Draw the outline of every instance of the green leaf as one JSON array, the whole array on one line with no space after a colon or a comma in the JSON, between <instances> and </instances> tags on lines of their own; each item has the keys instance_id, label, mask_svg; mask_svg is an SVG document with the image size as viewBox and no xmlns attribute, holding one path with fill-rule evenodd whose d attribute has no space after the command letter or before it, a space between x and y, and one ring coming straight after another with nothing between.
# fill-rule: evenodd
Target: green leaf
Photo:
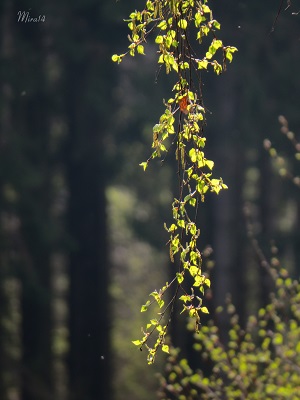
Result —
<instances>
[{"instance_id":1,"label":"green leaf","mask_svg":"<svg viewBox=\"0 0 300 400\"><path fill-rule=\"evenodd\" d=\"M182 228L185 228L185 221L183 220L178 220L177 223L178 226Z\"/></svg>"},{"instance_id":2,"label":"green leaf","mask_svg":"<svg viewBox=\"0 0 300 400\"><path fill-rule=\"evenodd\" d=\"M226 57L229 61L231 64L233 57L233 56L231 52L227 51L225 51Z\"/></svg>"},{"instance_id":3,"label":"green leaf","mask_svg":"<svg viewBox=\"0 0 300 400\"><path fill-rule=\"evenodd\" d=\"M170 232L174 232L177 228L178 227L174 224L172 224L168 230Z\"/></svg>"},{"instance_id":4,"label":"green leaf","mask_svg":"<svg viewBox=\"0 0 300 400\"><path fill-rule=\"evenodd\" d=\"M218 31L221 27L220 23L218 21L214 20L213 23L214 28L218 29Z\"/></svg>"},{"instance_id":5,"label":"green leaf","mask_svg":"<svg viewBox=\"0 0 300 400\"><path fill-rule=\"evenodd\" d=\"M184 30L187 28L187 24L188 25L186 20L185 19L181 19L180 21L179 19L178 26L178 27Z\"/></svg>"},{"instance_id":6,"label":"green leaf","mask_svg":"<svg viewBox=\"0 0 300 400\"><path fill-rule=\"evenodd\" d=\"M180 285L183 281L184 279L184 278L182 273L176 273L177 280Z\"/></svg>"},{"instance_id":7,"label":"green leaf","mask_svg":"<svg viewBox=\"0 0 300 400\"><path fill-rule=\"evenodd\" d=\"M145 55L144 50L144 46L142 45L138 45L137 48L137 52L140 54Z\"/></svg>"},{"instance_id":8,"label":"green leaf","mask_svg":"<svg viewBox=\"0 0 300 400\"><path fill-rule=\"evenodd\" d=\"M198 62L198 69L207 69L208 63L208 61L206 60L202 60Z\"/></svg>"},{"instance_id":9,"label":"green leaf","mask_svg":"<svg viewBox=\"0 0 300 400\"><path fill-rule=\"evenodd\" d=\"M187 62L183 62L185 63L181 63L180 66L181 69L189 69L189 63Z\"/></svg>"},{"instance_id":10,"label":"green leaf","mask_svg":"<svg viewBox=\"0 0 300 400\"><path fill-rule=\"evenodd\" d=\"M208 314L209 314L209 312L207 308L208 307L201 307L201 312Z\"/></svg>"},{"instance_id":11,"label":"green leaf","mask_svg":"<svg viewBox=\"0 0 300 400\"><path fill-rule=\"evenodd\" d=\"M138 346L142 345L142 341L138 340L136 340L132 341L133 344L137 346Z\"/></svg>"},{"instance_id":12,"label":"green leaf","mask_svg":"<svg viewBox=\"0 0 300 400\"><path fill-rule=\"evenodd\" d=\"M158 60L159 65L160 64L163 64L165 62L165 58L164 54L161 54Z\"/></svg>"},{"instance_id":13,"label":"green leaf","mask_svg":"<svg viewBox=\"0 0 300 400\"><path fill-rule=\"evenodd\" d=\"M185 303L188 301L191 301L191 297L188 295L183 295L178 299L181 300Z\"/></svg>"},{"instance_id":14,"label":"green leaf","mask_svg":"<svg viewBox=\"0 0 300 400\"><path fill-rule=\"evenodd\" d=\"M173 61L172 66L175 71L178 72L178 64L173 58Z\"/></svg>"},{"instance_id":15,"label":"green leaf","mask_svg":"<svg viewBox=\"0 0 300 400\"><path fill-rule=\"evenodd\" d=\"M164 43L163 42L163 36L159 35L158 35L155 40L155 43L160 44Z\"/></svg>"},{"instance_id":16,"label":"green leaf","mask_svg":"<svg viewBox=\"0 0 300 400\"><path fill-rule=\"evenodd\" d=\"M147 311L148 307L151 303L149 300L143 305L142 304L141 311L142 312L143 312Z\"/></svg>"},{"instance_id":17,"label":"green leaf","mask_svg":"<svg viewBox=\"0 0 300 400\"><path fill-rule=\"evenodd\" d=\"M158 298L156 299L158 304L159 308L162 308L164 305L164 300L160 299L162 298Z\"/></svg>"},{"instance_id":18,"label":"green leaf","mask_svg":"<svg viewBox=\"0 0 300 400\"><path fill-rule=\"evenodd\" d=\"M188 195L184 197L184 202L186 202L190 200L191 196L191 194Z\"/></svg>"},{"instance_id":19,"label":"green leaf","mask_svg":"<svg viewBox=\"0 0 300 400\"><path fill-rule=\"evenodd\" d=\"M196 206L196 199L195 198L191 198L189 201L189 204L194 207Z\"/></svg>"},{"instance_id":20,"label":"green leaf","mask_svg":"<svg viewBox=\"0 0 300 400\"><path fill-rule=\"evenodd\" d=\"M197 287L202 286L205 279L203 276L197 275L196 274L195 279L193 286Z\"/></svg>"},{"instance_id":21,"label":"green leaf","mask_svg":"<svg viewBox=\"0 0 300 400\"><path fill-rule=\"evenodd\" d=\"M192 162L193 162L193 163L197 161L197 156L195 148L191 148L193 149L190 149L189 154L190 157Z\"/></svg>"},{"instance_id":22,"label":"green leaf","mask_svg":"<svg viewBox=\"0 0 300 400\"><path fill-rule=\"evenodd\" d=\"M167 345L163 345L162 347L162 351L166 353L169 353L169 346Z\"/></svg>"},{"instance_id":23,"label":"green leaf","mask_svg":"<svg viewBox=\"0 0 300 400\"><path fill-rule=\"evenodd\" d=\"M166 30L167 28L167 22L164 20L162 21L156 26L162 30Z\"/></svg>"},{"instance_id":24,"label":"green leaf","mask_svg":"<svg viewBox=\"0 0 300 400\"><path fill-rule=\"evenodd\" d=\"M199 268L195 266L191 266L189 269L190 273L192 277L196 276L200 271L200 270Z\"/></svg>"},{"instance_id":25,"label":"green leaf","mask_svg":"<svg viewBox=\"0 0 300 400\"><path fill-rule=\"evenodd\" d=\"M154 11L154 6L151 0L147 0L146 6L149 11Z\"/></svg>"},{"instance_id":26,"label":"green leaf","mask_svg":"<svg viewBox=\"0 0 300 400\"><path fill-rule=\"evenodd\" d=\"M148 162L143 162L139 164L143 169L145 171L148 165Z\"/></svg>"},{"instance_id":27,"label":"green leaf","mask_svg":"<svg viewBox=\"0 0 300 400\"><path fill-rule=\"evenodd\" d=\"M212 170L214 166L214 162L211 160L207 160L206 159L205 164L210 170Z\"/></svg>"},{"instance_id":28,"label":"green leaf","mask_svg":"<svg viewBox=\"0 0 300 400\"><path fill-rule=\"evenodd\" d=\"M204 280L204 284L210 288L211 284L210 280L211 279L207 278Z\"/></svg>"},{"instance_id":29,"label":"green leaf","mask_svg":"<svg viewBox=\"0 0 300 400\"><path fill-rule=\"evenodd\" d=\"M275 333L273 339L273 344L276 345L282 345L283 341L283 336L279 333Z\"/></svg>"},{"instance_id":30,"label":"green leaf","mask_svg":"<svg viewBox=\"0 0 300 400\"><path fill-rule=\"evenodd\" d=\"M218 75L220 75L221 74L223 69L221 65L215 60L214 60L212 64L214 69L214 72Z\"/></svg>"},{"instance_id":31,"label":"green leaf","mask_svg":"<svg viewBox=\"0 0 300 400\"><path fill-rule=\"evenodd\" d=\"M195 15L195 26L198 28L200 26L201 22L202 22L206 21L206 17L200 14L202 13L198 12Z\"/></svg>"},{"instance_id":32,"label":"green leaf","mask_svg":"<svg viewBox=\"0 0 300 400\"><path fill-rule=\"evenodd\" d=\"M206 13L210 13L211 12L210 8L206 5L203 5L202 8L203 12Z\"/></svg>"},{"instance_id":33,"label":"green leaf","mask_svg":"<svg viewBox=\"0 0 300 400\"><path fill-rule=\"evenodd\" d=\"M132 30L133 30L135 25L134 26L133 22L129 22L128 25L129 29Z\"/></svg>"},{"instance_id":34,"label":"green leaf","mask_svg":"<svg viewBox=\"0 0 300 400\"><path fill-rule=\"evenodd\" d=\"M212 45L214 48L216 50L222 47L223 45L222 41L220 40L214 39Z\"/></svg>"},{"instance_id":35,"label":"green leaf","mask_svg":"<svg viewBox=\"0 0 300 400\"><path fill-rule=\"evenodd\" d=\"M189 310L189 315L191 318L196 317L197 317L198 313L197 314L197 310L194 309L196 308L193 308Z\"/></svg>"}]
</instances>

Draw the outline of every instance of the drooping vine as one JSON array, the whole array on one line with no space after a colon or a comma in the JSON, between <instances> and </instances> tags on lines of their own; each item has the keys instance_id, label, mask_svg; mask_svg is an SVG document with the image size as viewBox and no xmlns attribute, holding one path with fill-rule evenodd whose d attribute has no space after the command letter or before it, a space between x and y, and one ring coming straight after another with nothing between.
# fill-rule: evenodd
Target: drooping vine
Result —
<instances>
[{"instance_id":1,"label":"drooping vine","mask_svg":"<svg viewBox=\"0 0 300 400\"><path fill-rule=\"evenodd\" d=\"M140 309L144 313L153 303L157 303L159 309L155 317L150 320L143 332L142 338L132 342L142 349L145 345L148 351L148 363L153 363L159 347L167 353L170 348L166 342L166 336L174 308L174 304L178 299L182 304L182 312L187 312L189 316L194 319L196 332L200 328L200 313L208 313L208 309L203 304L203 296L205 288L210 286L210 280L202 269L202 254L197 243L200 233L196 218L198 208L208 192L218 193L227 187L221 178L216 178L211 174L215 163L206 157L204 151L206 141L204 129L206 123L201 74L203 70L211 70L218 75L226 70L226 62L232 60L236 47L224 45L217 35L220 30L220 23L214 19L212 10L207 0L147 0L144 10L132 12L127 20L130 31L129 39L130 43L127 53L111 56L114 62L120 63L126 55L145 54L145 45L152 34L157 48L158 64L165 68L166 73L175 75L173 94L164 102L165 109L158 122L153 128L152 153L148 159L140 164L145 171L151 160L174 148L178 166L176 172L179 178L179 192L172 204L173 223L165 228L169 234L169 244L170 259L175 265L174 279L163 286L160 290L152 292L148 301ZM166 293L172 286L174 290L170 300L165 304ZM187 276L191 276L192 284L187 283Z\"/></svg>"}]
</instances>

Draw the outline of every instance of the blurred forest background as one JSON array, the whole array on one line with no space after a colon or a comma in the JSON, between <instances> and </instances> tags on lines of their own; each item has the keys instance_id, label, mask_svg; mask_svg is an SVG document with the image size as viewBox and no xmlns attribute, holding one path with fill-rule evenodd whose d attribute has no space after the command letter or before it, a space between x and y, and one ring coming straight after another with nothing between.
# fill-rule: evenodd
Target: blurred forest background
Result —
<instances>
[{"instance_id":1,"label":"blurred forest background","mask_svg":"<svg viewBox=\"0 0 300 400\"><path fill-rule=\"evenodd\" d=\"M157 384L156 373L162 370L163 356L151 367L146 365L145 355L130 343L139 336L144 317L139 311L149 292L166 281L170 272L163 223L171 218L169 205L177 177L166 164L153 163L145 174L137 164L149 157L153 126L164 107L162 102L172 84L162 71L157 79L156 56L149 41L146 57L128 58L119 67L111 62L111 55L127 49L127 25L123 21L133 9L143 7L144 1L106 0L18 0L2 0L0 5L1 53L0 130L0 400L153 400ZM212 4L216 19L221 23L223 41L240 49L224 76L205 77L204 96L208 108L207 155L215 161L215 174L223 178L230 189L218 196L212 196L201 210L202 246L211 245L213 249L213 305L222 304L229 291L242 317L254 311L266 298L267 281L247 238L243 207L250 202L260 246L269 254L271 240L277 244L282 262L294 276L298 276L300 262L300 223L299 188L278 176L262 141L268 137L287 158L290 171L297 174L291 143L279 132L278 115L286 116L292 130L300 135L299 103L300 83L300 25L299 2L280 14L273 32L272 27L280 1L229 1ZM173 325L173 341L192 359L191 339L181 322ZM24 11L32 17L45 16L45 22L18 22L18 12Z\"/></svg>"}]
</instances>

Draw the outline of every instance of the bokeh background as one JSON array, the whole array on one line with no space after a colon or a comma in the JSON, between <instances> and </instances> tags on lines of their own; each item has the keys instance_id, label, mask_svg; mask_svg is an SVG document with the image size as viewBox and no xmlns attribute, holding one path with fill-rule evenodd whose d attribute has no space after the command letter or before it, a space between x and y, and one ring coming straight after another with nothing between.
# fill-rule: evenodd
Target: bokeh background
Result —
<instances>
[{"instance_id":1,"label":"bokeh background","mask_svg":"<svg viewBox=\"0 0 300 400\"><path fill-rule=\"evenodd\" d=\"M164 107L163 102L174 82L162 71L158 74L155 51L150 39L146 49L147 56L126 59L119 67L111 62L111 54L124 52L127 47L127 25L123 21L133 9L143 7L144 1L106 0L2 0L0 6L0 83L0 400L154 400L158 382L156 374L163 370L163 355L153 367L146 364L146 355L130 343L138 337L147 317L139 311L149 292L159 288L173 272L168 259L163 223L171 220L170 204L176 189L176 174L166 160L163 166L153 162L144 174L138 164L147 159L151 151L152 129ZM207 108L207 156L215 161L215 174L223 178L230 190L210 196L200 210L202 232L200 247L212 246L214 264L211 306L223 304L227 293L231 293L242 319L266 300L268 283L248 240L243 208L250 204L255 232L261 247L269 255L271 243L276 243L281 260L294 276L299 276L300 232L299 188L288 179L283 180L262 143L269 138L285 159L290 172L297 176L297 162L292 145L280 131L278 116L283 115L288 119L290 128L300 137L299 101L300 77L300 3L294 0L290 8L279 15L273 32L272 27L280 5L273 1L228 1L211 4L216 18L221 24L223 41L240 49L227 72L219 77L204 73L204 96ZM173 342L196 364L200 362L192 352L191 337L185 330L183 321L177 320L172 324ZM45 16L39 23L19 19L19 12L29 13L30 18ZM219 321L225 329L227 321Z\"/></svg>"}]
</instances>

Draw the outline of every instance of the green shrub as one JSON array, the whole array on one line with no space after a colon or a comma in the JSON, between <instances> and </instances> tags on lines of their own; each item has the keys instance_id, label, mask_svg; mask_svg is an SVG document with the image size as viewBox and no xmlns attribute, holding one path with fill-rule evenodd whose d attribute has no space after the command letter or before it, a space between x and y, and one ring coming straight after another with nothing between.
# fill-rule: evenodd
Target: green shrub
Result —
<instances>
[{"instance_id":1,"label":"green shrub","mask_svg":"<svg viewBox=\"0 0 300 400\"><path fill-rule=\"evenodd\" d=\"M211 320L208 325L201 327L200 332L195 335L194 349L198 352L202 362L211 365L210 373L206 376L200 369L194 371L190 368L186 359L180 359L179 350L172 349L166 367L166 377L161 377L160 399L177 399L181 400L202 399L300 399L300 282L292 279L285 269L272 266L278 263L278 259L273 259L271 266L267 262L265 266L272 277L274 284L274 290L271 294L269 304L258 310L257 314L248 317L245 329L240 326L239 318L232 303L229 299L225 311L230 319L229 338L226 346L221 342L219 328Z\"/></svg>"}]
</instances>

